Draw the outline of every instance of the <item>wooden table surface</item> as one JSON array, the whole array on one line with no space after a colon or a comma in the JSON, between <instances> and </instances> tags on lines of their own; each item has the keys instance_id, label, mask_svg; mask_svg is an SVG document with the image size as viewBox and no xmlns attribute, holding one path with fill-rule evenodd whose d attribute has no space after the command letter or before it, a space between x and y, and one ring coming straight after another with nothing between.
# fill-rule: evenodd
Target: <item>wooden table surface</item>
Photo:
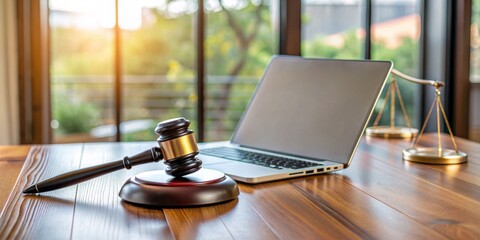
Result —
<instances>
[{"instance_id":1,"label":"wooden table surface","mask_svg":"<svg viewBox=\"0 0 480 240\"><path fill-rule=\"evenodd\" d=\"M134 174L147 170L162 169L162 164L151 164L113 173L70 187L37 195L25 196L20 192L33 183L72 170L119 159L153 146L152 142L136 143L99 143L32 146L27 156L28 147L0 147L1 202L12 186L3 182L12 183L18 171L18 163L26 157L25 164L0 216L0 239L217 239L400 239L480 239L480 144L457 138L460 150L469 153L469 163L457 165L426 165L401 161L401 151L410 144L403 140L363 139L350 167L336 173L299 178L255 185L239 184L241 194L237 200L221 204L196 208L168 209L146 209L130 205L121 201L117 194L124 181ZM426 135L422 145L435 146L435 135ZM446 136L443 143L448 145L449 141Z\"/></svg>"},{"instance_id":2,"label":"wooden table surface","mask_svg":"<svg viewBox=\"0 0 480 240\"><path fill-rule=\"evenodd\" d=\"M0 146L0 209L2 209L5 204L8 197L13 187L23 165L30 148L30 146Z\"/></svg>"}]
</instances>

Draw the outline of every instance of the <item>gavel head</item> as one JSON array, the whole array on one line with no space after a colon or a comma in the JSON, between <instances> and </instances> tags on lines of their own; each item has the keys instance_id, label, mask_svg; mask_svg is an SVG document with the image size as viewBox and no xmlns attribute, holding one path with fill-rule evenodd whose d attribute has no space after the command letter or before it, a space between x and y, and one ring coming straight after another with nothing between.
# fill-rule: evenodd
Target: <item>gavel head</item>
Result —
<instances>
[{"instance_id":1,"label":"gavel head","mask_svg":"<svg viewBox=\"0 0 480 240\"><path fill-rule=\"evenodd\" d=\"M195 156L199 154L198 147L195 140L194 135L192 130L188 129L191 122L182 117L180 118L176 118L160 122L155 129L155 131L159 136L157 141L162 152L164 162L167 166L166 171L167 174L172 176L179 177L195 172L201 169L202 162Z\"/></svg>"}]
</instances>

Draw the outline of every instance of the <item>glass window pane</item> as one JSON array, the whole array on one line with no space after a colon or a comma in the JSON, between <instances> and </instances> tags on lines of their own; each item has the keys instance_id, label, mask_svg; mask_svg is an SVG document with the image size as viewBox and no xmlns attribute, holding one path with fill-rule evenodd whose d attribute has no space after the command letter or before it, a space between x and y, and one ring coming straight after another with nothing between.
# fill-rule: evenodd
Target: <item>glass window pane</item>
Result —
<instances>
[{"instance_id":1,"label":"glass window pane","mask_svg":"<svg viewBox=\"0 0 480 240\"><path fill-rule=\"evenodd\" d=\"M265 68L274 51L275 41L271 24L273 16L271 12L271 2L267 0L236 0L232 1L206 1L205 10L207 14L205 55L206 69L206 121L206 140L225 140L229 139Z\"/></svg>"},{"instance_id":2,"label":"glass window pane","mask_svg":"<svg viewBox=\"0 0 480 240\"><path fill-rule=\"evenodd\" d=\"M471 60L470 58L471 66L470 68L471 72L470 77L470 81L474 83L480 83L480 0L472 0L472 12L471 35Z\"/></svg>"},{"instance_id":3,"label":"glass window pane","mask_svg":"<svg viewBox=\"0 0 480 240\"><path fill-rule=\"evenodd\" d=\"M195 14L197 8L196 1L140 1L120 0L119 19L122 35L122 53L123 73L122 77L123 89L123 120L121 124L122 141L130 141L153 140L157 137L154 131L156 125L159 121L182 116L192 121L192 129L196 130L196 89L195 85L196 73L196 57L194 29Z\"/></svg>"},{"instance_id":4,"label":"glass window pane","mask_svg":"<svg viewBox=\"0 0 480 240\"><path fill-rule=\"evenodd\" d=\"M472 12L471 35L471 41L470 74L471 87L470 98L470 115L469 138L475 141L480 141L480 0L472 0Z\"/></svg>"},{"instance_id":5,"label":"glass window pane","mask_svg":"<svg viewBox=\"0 0 480 240\"><path fill-rule=\"evenodd\" d=\"M112 129L108 126L114 126L114 120L112 95L113 83L113 33L112 29L114 18L114 1L85 1L63 0L49 0L51 63L51 88L53 140L55 143L66 142L109 141L113 140Z\"/></svg>"},{"instance_id":6,"label":"glass window pane","mask_svg":"<svg viewBox=\"0 0 480 240\"><path fill-rule=\"evenodd\" d=\"M302 56L309 57L335 58L346 59L356 59L363 58L363 54L365 34L362 24L364 22L362 18L363 1L359 0L302 0Z\"/></svg>"},{"instance_id":7,"label":"glass window pane","mask_svg":"<svg viewBox=\"0 0 480 240\"><path fill-rule=\"evenodd\" d=\"M373 3L372 44L372 59L381 60L388 60L394 62L394 68L406 74L413 76L418 76L419 72L419 42L421 21L419 9L420 0L398 0L394 1L388 0L378 0ZM397 77L397 81L410 123L414 126L418 128L420 97L419 91L420 87L417 85ZM395 124L406 126L401 107L397 102L395 109ZM390 104L387 104L384 110L383 118L378 125L390 125L390 113ZM385 99L382 97L376 107L375 117L383 104ZM385 89L388 89L388 84Z\"/></svg>"}]
</instances>

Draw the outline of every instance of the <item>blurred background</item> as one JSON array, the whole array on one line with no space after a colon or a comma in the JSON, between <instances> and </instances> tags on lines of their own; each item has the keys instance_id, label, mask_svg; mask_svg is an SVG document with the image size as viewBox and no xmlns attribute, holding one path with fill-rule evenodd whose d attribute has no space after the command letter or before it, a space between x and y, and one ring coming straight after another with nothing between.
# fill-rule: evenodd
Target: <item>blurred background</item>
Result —
<instances>
[{"instance_id":1,"label":"blurred background","mask_svg":"<svg viewBox=\"0 0 480 240\"><path fill-rule=\"evenodd\" d=\"M157 121L178 116L183 116L193 121L193 129L197 127L195 114L198 97L195 91L196 83L195 14L198 9L196 1L119 1L119 23L121 31L123 102L120 133L122 141L155 140L153 129ZM54 142L87 141L113 141L116 133L113 95L114 50L115 1L82 1L50 0L51 58L52 124ZM229 138L271 56L276 53L277 43L273 19L277 7L270 1L206 1L204 8L206 14L205 31L205 64L206 68L205 125L205 140L224 140ZM302 56L309 57L362 59L365 34L362 24L362 1L339 1L302 1ZM420 26L419 7L417 0L376 1L372 31L372 59L392 60L396 67L409 74L417 74L418 68ZM418 86L401 81L409 113L413 115Z\"/></svg>"},{"instance_id":2,"label":"blurred background","mask_svg":"<svg viewBox=\"0 0 480 240\"><path fill-rule=\"evenodd\" d=\"M56 143L110 141L150 141L156 138L153 129L158 122L170 118L182 116L190 119L200 141L229 140L272 54L287 54L323 58L388 60L394 62L396 69L413 76L445 81L448 89L443 98L456 135L480 141L480 53L479 46L480 0L474 0L456 4L446 2L430 4L423 0L306 0L298 1L276 0L95 0L76 1L72 0L37 0L30 2L17 2L20 58L20 117L11 122L19 122L20 143ZM406 81L398 80L412 126L419 128L425 113L425 108L433 99L431 91ZM35 64L25 63L28 57L39 58L41 80L35 80ZM460 9L467 12L468 28L462 29L455 22L462 17ZM463 38L466 42L464 55L455 55ZM398 116L396 124L405 125L405 120ZM377 113L384 100L383 96L375 110ZM459 83L466 87L464 92L458 90ZM389 124L386 116L380 124ZM464 95L467 102L457 100ZM398 106L397 115L402 115ZM465 76L456 73L467 72ZM32 72L24 71L32 67ZM42 47L35 49L37 43Z\"/></svg>"}]
</instances>

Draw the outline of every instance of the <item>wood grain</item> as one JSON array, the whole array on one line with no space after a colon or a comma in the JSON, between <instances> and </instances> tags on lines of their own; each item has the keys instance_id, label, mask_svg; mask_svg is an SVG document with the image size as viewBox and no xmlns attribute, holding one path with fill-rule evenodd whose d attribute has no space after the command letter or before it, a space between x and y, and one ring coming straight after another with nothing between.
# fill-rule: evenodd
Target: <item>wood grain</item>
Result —
<instances>
[{"instance_id":1,"label":"wood grain","mask_svg":"<svg viewBox=\"0 0 480 240\"><path fill-rule=\"evenodd\" d=\"M480 144L457 138L461 150L469 154L469 163L449 166L420 164L403 161L401 151L410 145L408 141L401 140L367 139L363 140L349 168L333 174L327 174L254 185L239 184L241 193L238 199L226 203L193 208L148 209L125 203L118 197L118 193L125 180L139 172L164 168L161 163L138 166L128 171L122 170L70 187L38 195L24 196L20 191L34 182L71 170L116 160L154 146L153 142L131 143L102 143L32 146L23 168L0 217L0 239L34 238L39 239L475 239L480 235ZM0 168L5 167L7 171L15 171L11 164L22 164L21 157L16 160L0 162ZM420 145L432 146L436 144L436 135L426 134ZM448 147L448 136L442 136L444 143ZM18 156L22 156L22 150L12 149L19 152Z\"/></svg>"},{"instance_id":2,"label":"wood grain","mask_svg":"<svg viewBox=\"0 0 480 240\"><path fill-rule=\"evenodd\" d=\"M480 200L480 189L477 188L480 186L480 165L474 164L480 157L478 153L480 149L476 148L467 148L465 143L461 145L469 155L469 162L465 164L449 165L428 165L402 161L401 151L405 148L410 147L410 142L401 140L385 141L377 139L371 139L368 144L362 144L362 148L366 154L374 155L376 159L380 160L389 159L388 163L406 171L416 176L422 177L426 180L466 196L471 196L473 199ZM435 139L437 135L429 134L429 138L421 141L423 146L435 147L437 143ZM446 136L443 136L444 143L446 143Z\"/></svg>"},{"instance_id":3,"label":"wood grain","mask_svg":"<svg viewBox=\"0 0 480 240\"><path fill-rule=\"evenodd\" d=\"M456 239L475 238L475 236L480 236L480 230L478 226L480 222L480 202L478 201L447 189L421 177L415 176L404 170L390 166L390 164L383 161L379 161L372 157L375 153L367 152L362 152L356 156L354 163L350 168L344 171L344 175L349 178L342 178L355 187L365 192L389 206L399 211L418 222L435 230L445 236ZM412 164L404 162L408 167L416 167L420 164ZM455 177L450 180L455 181ZM478 184L475 188L479 188Z\"/></svg>"},{"instance_id":4,"label":"wood grain","mask_svg":"<svg viewBox=\"0 0 480 240\"><path fill-rule=\"evenodd\" d=\"M422 179L452 191L479 201L480 199L480 190L478 187L480 184L479 174L480 170L477 165L471 164L445 165L431 165L415 163L404 161L403 162L401 152L407 145L390 143L378 140L369 142L369 144L362 144L361 148L365 154L378 161L382 161L401 170L405 171L412 175L422 178Z\"/></svg>"},{"instance_id":5,"label":"wood grain","mask_svg":"<svg viewBox=\"0 0 480 240\"><path fill-rule=\"evenodd\" d=\"M30 145L20 145L18 146L0 146L0 162L8 162L12 161L19 162L24 162L30 149Z\"/></svg>"},{"instance_id":6,"label":"wood grain","mask_svg":"<svg viewBox=\"0 0 480 240\"><path fill-rule=\"evenodd\" d=\"M122 170L96 178L78 185L77 196L75 206L75 216L72 228L72 239L93 239L97 238L108 239L169 239L173 237L170 232L162 210L149 210L141 209L122 202L118 195L119 190L125 181L137 173L152 170L162 169L164 165L153 163L134 167L130 170ZM82 158L81 168L120 159L128 155L132 155L155 146L155 143L144 144L126 143L113 144L109 143L94 143L85 145Z\"/></svg>"},{"instance_id":7,"label":"wood grain","mask_svg":"<svg viewBox=\"0 0 480 240\"><path fill-rule=\"evenodd\" d=\"M348 183L348 177L340 174L328 174L321 177L310 177L297 180L293 183L313 200L317 206L320 206L345 225L350 225L350 228L360 230L363 239L390 239L394 236L400 238L427 239L425 238L444 239L445 237L426 226L422 226L412 219L375 198L372 197Z\"/></svg>"},{"instance_id":8,"label":"wood grain","mask_svg":"<svg viewBox=\"0 0 480 240\"><path fill-rule=\"evenodd\" d=\"M172 232L176 239L267 239L276 239L277 237L274 233L264 221L261 216L259 216L248 202L242 200L242 194L239 199L222 204L196 208L170 209L164 209L165 214L170 226Z\"/></svg>"},{"instance_id":9,"label":"wood grain","mask_svg":"<svg viewBox=\"0 0 480 240\"><path fill-rule=\"evenodd\" d=\"M0 223L0 238L9 239L66 239L70 237L70 230L73 218L73 209L75 198L75 188L68 188L62 189L49 193L43 193L36 196L24 195L21 192L27 187L34 183L54 176L64 172L73 170L78 168L82 151L82 145L51 145L49 146L33 146L25 162L25 166L22 170L10 197L1 214L2 221Z\"/></svg>"},{"instance_id":10,"label":"wood grain","mask_svg":"<svg viewBox=\"0 0 480 240\"><path fill-rule=\"evenodd\" d=\"M246 185L242 185L242 195L240 199L248 202L263 218L266 223L271 227L275 234L287 239L309 239L313 238L324 239L328 238L333 239L345 238L350 239L357 239L364 237L361 230L352 228L341 223L333 216L332 216L321 207L316 205L301 192L297 191L293 185L287 182L274 182L254 186Z\"/></svg>"},{"instance_id":11,"label":"wood grain","mask_svg":"<svg viewBox=\"0 0 480 240\"><path fill-rule=\"evenodd\" d=\"M19 174L25 160L27 156L30 146L0 146L0 205L0 209L4 209L3 208Z\"/></svg>"}]
</instances>

